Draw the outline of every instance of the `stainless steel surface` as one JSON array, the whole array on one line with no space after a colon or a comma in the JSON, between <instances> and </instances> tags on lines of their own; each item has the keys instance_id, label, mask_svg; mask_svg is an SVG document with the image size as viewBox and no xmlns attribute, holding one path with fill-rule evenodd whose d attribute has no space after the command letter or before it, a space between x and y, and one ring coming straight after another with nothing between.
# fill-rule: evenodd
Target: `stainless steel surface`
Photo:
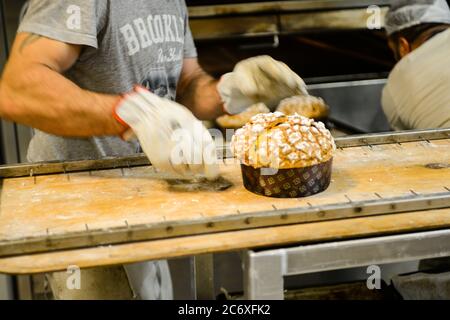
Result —
<instances>
[{"instance_id":1,"label":"stainless steel surface","mask_svg":"<svg viewBox=\"0 0 450 320\"><path fill-rule=\"evenodd\" d=\"M247 300L283 300L284 296L284 269L285 269L283 256L277 252L274 254L269 253L267 254L263 253L259 254L252 251L245 251L243 254L244 291L244 298Z\"/></svg>"},{"instance_id":2,"label":"stainless steel surface","mask_svg":"<svg viewBox=\"0 0 450 320\"><path fill-rule=\"evenodd\" d=\"M374 134L364 135L356 135L341 137L335 140L338 148L345 148L363 146L370 146L397 143L397 144L420 141L428 142L434 140L450 139L450 129L433 129L431 130L420 130L397 132L393 133L391 132Z\"/></svg>"},{"instance_id":3,"label":"stainless steel surface","mask_svg":"<svg viewBox=\"0 0 450 320\"><path fill-rule=\"evenodd\" d=\"M286 12L312 10L331 10L353 8L364 8L372 5L385 6L389 5L389 0L364 0L360 1L352 0L305 0L301 0L299 1L264 1L249 3L241 2L243 3L231 4L226 4L199 6L193 6L189 7L189 13L191 18L200 18L223 15L238 14L262 13L267 12Z\"/></svg>"},{"instance_id":4,"label":"stainless steel surface","mask_svg":"<svg viewBox=\"0 0 450 320\"><path fill-rule=\"evenodd\" d=\"M32 130L31 128L16 124L0 119L0 152L2 156L0 159L0 165L2 165L2 158L5 164L11 164L23 162L27 162L26 156L29 142L32 136Z\"/></svg>"},{"instance_id":5,"label":"stainless steel surface","mask_svg":"<svg viewBox=\"0 0 450 320\"><path fill-rule=\"evenodd\" d=\"M327 30L331 31L344 30L352 30L356 29L363 30L367 29L367 23L372 14L366 7L359 9L352 9L325 11L298 13L280 14L280 34L290 34L301 33L307 31L323 31ZM387 12L387 8L383 8L380 12L380 16L384 17ZM380 24L380 28L384 26Z\"/></svg>"},{"instance_id":6,"label":"stainless steel surface","mask_svg":"<svg viewBox=\"0 0 450 320\"><path fill-rule=\"evenodd\" d=\"M214 5L194 6L189 7L191 30L196 41L226 38L244 38L299 34L307 32L346 30L367 30L368 21L373 18L373 12L367 7L376 5L380 6L380 24L379 28L383 27L384 17L387 10L388 1L360 1L334 0L322 1L263 1L247 3L218 4Z\"/></svg>"},{"instance_id":7,"label":"stainless steel surface","mask_svg":"<svg viewBox=\"0 0 450 320\"><path fill-rule=\"evenodd\" d=\"M450 256L450 229L373 238L308 245L282 249L259 251L248 251L244 254L245 290L246 298L255 300L262 299L283 299L284 276L303 274L331 270L345 269L354 267L402 262Z\"/></svg>"},{"instance_id":8,"label":"stainless steel surface","mask_svg":"<svg viewBox=\"0 0 450 320\"><path fill-rule=\"evenodd\" d=\"M37 175L41 175L63 173L109 169L134 167L148 165L150 164L148 158L142 154L138 154L134 156L119 158L105 158L98 160L86 160L61 162L57 161L53 162L31 163L19 164L0 166L0 178L23 177L28 176L32 177Z\"/></svg>"},{"instance_id":9,"label":"stainless steel surface","mask_svg":"<svg viewBox=\"0 0 450 320\"><path fill-rule=\"evenodd\" d=\"M269 15L260 16L228 17L221 17L202 19L190 19L190 25L195 41L240 37L238 38L263 37L268 37L280 34L281 32L277 15Z\"/></svg>"},{"instance_id":10,"label":"stainless steel surface","mask_svg":"<svg viewBox=\"0 0 450 320\"><path fill-rule=\"evenodd\" d=\"M26 275L21 275L16 277L18 295L18 299L21 300L33 300L33 291L32 276Z\"/></svg>"},{"instance_id":11,"label":"stainless steel surface","mask_svg":"<svg viewBox=\"0 0 450 320\"><path fill-rule=\"evenodd\" d=\"M15 125L9 122L0 119L0 128L1 132L0 141L0 151L2 154L2 158L5 163L16 163L20 162L17 145L17 138L15 130Z\"/></svg>"},{"instance_id":12,"label":"stainless steel surface","mask_svg":"<svg viewBox=\"0 0 450 320\"><path fill-rule=\"evenodd\" d=\"M330 120L336 123L337 126L341 126L349 128L354 131L362 133L368 133L389 131L390 127L382 109L381 102L381 98L382 90L386 82L385 78L384 79L371 80L351 81L332 83L308 85L309 92L313 95L320 96L329 104L331 109Z\"/></svg>"},{"instance_id":13,"label":"stainless steel surface","mask_svg":"<svg viewBox=\"0 0 450 320\"><path fill-rule=\"evenodd\" d=\"M190 24L195 41L199 41L224 38L247 38L297 34L309 31L326 30L330 31L343 30L365 30L367 27L367 22L371 15L365 7L361 9L351 9L327 11L301 12L286 14L273 14L271 13L263 15L243 16L236 15L223 17L203 18L190 18ZM382 18L388 10L384 8L381 12Z\"/></svg>"},{"instance_id":14,"label":"stainless steel surface","mask_svg":"<svg viewBox=\"0 0 450 320\"><path fill-rule=\"evenodd\" d=\"M12 277L0 274L0 300L9 300L13 299L14 295L13 288L13 284Z\"/></svg>"}]
</instances>

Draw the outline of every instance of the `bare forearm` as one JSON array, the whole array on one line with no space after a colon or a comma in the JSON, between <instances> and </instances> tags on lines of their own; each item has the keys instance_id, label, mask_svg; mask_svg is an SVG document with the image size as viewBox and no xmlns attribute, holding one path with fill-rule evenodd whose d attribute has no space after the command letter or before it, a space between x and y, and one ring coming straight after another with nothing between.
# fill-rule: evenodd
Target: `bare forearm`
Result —
<instances>
[{"instance_id":1,"label":"bare forearm","mask_svg":"<svg viewBox=\"0 0 450 320\"><path fill-rule=\"evenodd\" d=\"M44 65L38 64L31 64L18 70L6 69L4 76L0 83L0 116L9 120L30 126L55 135L77 137L82 137L120 134L122 127L112 116L112 109L119 97L94 93L81 89L63 76Z\"/></svg>"},{"instance_id":2,"label":"bare forearm","mask_svg":"<svg viewBox=\"0 0 450 320\"><path fill-rule=\"evenodd\" d=\"M180 83L178 90L179 94L178 99L179 102L189 108L198 119L203 120L213 120L215 119L223 114L223 104L217 89L217 83L219 82L201 70L198 70L190 76L184 83Z\"/></svg>"}]
</instances>

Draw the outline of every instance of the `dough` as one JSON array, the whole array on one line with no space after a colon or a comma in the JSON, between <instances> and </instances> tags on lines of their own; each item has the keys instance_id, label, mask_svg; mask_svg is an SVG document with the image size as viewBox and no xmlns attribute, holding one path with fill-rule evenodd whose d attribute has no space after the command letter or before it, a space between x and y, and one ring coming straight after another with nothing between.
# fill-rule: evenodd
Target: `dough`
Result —
<instances>
[{"instance_id":1,"label":"dough","mask_svg":"<svg viewBox=\"0 0 450 320\"><path fill-rule=\"evenodd\" d=\"M327 106L322 98L307 95L303 96L296 96L282 100L279 105L277 109L278 112L281 112L287 115L292 115L296 113L300 115L308 118L317 119L326 119L329 115L329 107Z\"/></svg>"},{"instance_id":2,"label":"dough","mask_svg":"<svg viewBox=\"0 0 450 320\"><path fill-rule=\"evenodd\" d=\"M237 129L242 127L254 116L261 113L266 113L270 112L269 108L263 103L259 103L252 106L245 111L239 114L235 115L225 115L220 117L216 120L219 126L225 129Z\"/></svg>"}]
</instances>

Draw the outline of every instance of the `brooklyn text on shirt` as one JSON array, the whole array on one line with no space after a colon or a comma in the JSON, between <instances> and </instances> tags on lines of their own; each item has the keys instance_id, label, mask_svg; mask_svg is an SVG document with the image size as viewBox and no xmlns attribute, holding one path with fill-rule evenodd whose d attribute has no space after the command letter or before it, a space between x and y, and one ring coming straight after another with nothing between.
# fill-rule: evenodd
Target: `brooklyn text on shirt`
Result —
<instances>
[{"instance_id":1,"label":"brooklyn text on shirt","mask_svg":"<svg viewBox=\"0 0 450 320\"><path fill-rule=\"evenodd\" d=\"M164 52L165 51L161 48L158 49L158 57L157 62L160 63L166 63L180 61L183 59L183 52L182 47L180 48L173 48L174 47L167 49L165 54Z\"/></svg>"},{"instance_id":2,"label":"brooklyn text on shirt","mask_svg":"<svg viewBox=\"0 0 450 320\"><path fill-rule=\"evenodd\" d=\"M179 16L166 14L162 15L150 15L145 18L140 18L134 19L132 23L128 23L121 27L120 30L125 40L128 50L128 55L132 56L144 49L156 44L167 43L171 42L184 44L184 27L185 23L183 18ZM160 62L169 61L174 61L180 58L181 60L181 52L177 53L175 49L160 57L160 58L165 60Z\"/></svg>"}]
</instances>

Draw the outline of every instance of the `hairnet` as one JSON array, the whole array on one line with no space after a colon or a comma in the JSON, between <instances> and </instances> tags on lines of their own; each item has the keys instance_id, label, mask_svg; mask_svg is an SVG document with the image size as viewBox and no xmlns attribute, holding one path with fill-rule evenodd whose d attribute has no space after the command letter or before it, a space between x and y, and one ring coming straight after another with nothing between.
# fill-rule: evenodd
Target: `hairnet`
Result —
<instances>
[{"instance_id":1,"label":"hairnet","mask_svg":"<svg viewBox=\"0 0 450 320\"><path fill-rule=\"evenodd\" d=\"M385 18L385 27L388 34L389 35L407 28L424 23L446 23L450 24L450 10L446 0L391 0L391 7Z\"/></svg>"}]
</instances>

